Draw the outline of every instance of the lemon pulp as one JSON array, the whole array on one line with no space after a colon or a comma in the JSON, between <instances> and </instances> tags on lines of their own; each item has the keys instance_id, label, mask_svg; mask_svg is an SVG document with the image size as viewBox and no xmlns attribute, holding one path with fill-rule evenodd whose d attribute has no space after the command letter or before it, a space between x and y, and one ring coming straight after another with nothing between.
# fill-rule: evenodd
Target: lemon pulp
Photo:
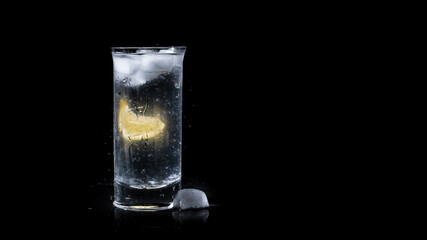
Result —
<instances>
[{"instance_id":1,"label":"lemon pulp","mask_svg":"<svg viewBox=\"0 0 427 240\"><path fill-rule=\"evenodd\" d=\"M128 105L122 98L119 102L118 119L118 129L121 133L124 138L128 140L139 140L152 138L157 136L164 130L165 124L158 118L141 115L138 115L131 111Z\"/></svg>"}]
</instances>

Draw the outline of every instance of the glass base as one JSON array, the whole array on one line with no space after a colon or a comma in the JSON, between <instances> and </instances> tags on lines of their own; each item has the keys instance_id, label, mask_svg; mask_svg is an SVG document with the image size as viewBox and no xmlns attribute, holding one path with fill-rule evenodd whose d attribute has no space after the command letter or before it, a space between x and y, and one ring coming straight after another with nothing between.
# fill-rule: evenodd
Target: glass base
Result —
<instances>
[{"instance_id":1,"label":"glass base","mask_svg":"<svg viewBox=\"0 0 427 240\"><path fill-rule=\"evenodd\" d=\"M114 200L113 205L116 207L124 210L139 211L155 211L172 209L173 207L173 203L171 203L168 205L164 204L166 205L122 205L115 201Z\"/></svg>"},{"instance_id":2,"label":"glass base","mask_svg":"<svg viewBox=\"0 0 427 240\"><path fill-rule=\"evenodd\" d=\"M162 188L150 189L140 189L136 188L116 182L114 184L114 200L113 205L118 208L126 210L137 211L152 211L167 210L173 208L173 200L176 194L181 188L181 183L180 181L170 185Z\"/></svg>"}]
</instances>

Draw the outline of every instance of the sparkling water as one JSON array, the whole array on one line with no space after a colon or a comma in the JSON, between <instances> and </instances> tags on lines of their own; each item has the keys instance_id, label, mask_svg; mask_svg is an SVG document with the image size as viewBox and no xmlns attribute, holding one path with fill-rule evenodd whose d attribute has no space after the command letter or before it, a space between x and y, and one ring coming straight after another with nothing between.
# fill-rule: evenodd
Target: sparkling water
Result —
<instances>
[{"instance_id":1,"label":"sparkling water","mask_svg":"<svg viewBox=\"0 0 427 240\"><path fill-rule=\"evenodd\" d=\"M181 175L182 123L182 69L183 53L172 49L141 49L132 53L118 53L113 51L114 75L114 179L116 187L115 192L115 205L144 205L144 198L147 194L141 196L141 191L145 190L151 193L150 198L158 198L153 202L169 202L173 201L173 195L168 195L166 199L162 199L164 192L154 196L149 190L161 189L180 182Z\"/></svg>"}]
</instances>

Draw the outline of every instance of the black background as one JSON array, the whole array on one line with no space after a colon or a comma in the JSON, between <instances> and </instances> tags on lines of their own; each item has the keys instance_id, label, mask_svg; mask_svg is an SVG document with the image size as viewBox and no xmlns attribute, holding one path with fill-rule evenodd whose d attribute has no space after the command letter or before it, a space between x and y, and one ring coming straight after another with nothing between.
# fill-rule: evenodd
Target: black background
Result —
<instances>
[{"instance_id":1,"label":"black background","mask_svg":"<svg viewBox=\"0 0 427 240\"><path fill-rule=\"evenodd\" d=\"M264 16L238 9L217 9L206 15L198 10L184 15L178 11L164 12L162 16L172 14L167 20L155 14L145 15L144 11L128 14L129 9L110 7L99 17L96 10L82 9L73 15L57 12L10 28L9 40L14 48L4 48L4 56L10 56L7 79L16 79L16 73L23 82L4 81L4 87L10 94L4 96L5 108L12 117L8 126L27 126L18 132L12 130L10 151L17 153L17 159L25 159L25 168L20 167L23 178L9 188L26 207L23 214L15 214L16 222L25 221L26 227L34 223L32 230L46 232L56 229L66 233L114 233L113 217L105 213L110 205L108 185L112 180L113 73L110 47L118 46L188 46L184 60L183 155L183 186L203 189L216 207L211 210L208 225L199 229L212 234L230 231L237 234L248 231L268 232L272 230L292 231L305 228L308 223L326 223L328 204L338 203L342 198L330 199L332 178L330 174L338 163L330 159L339 159L346 145L338 140L349 131L341 123L353 116L335 113L343 108L340 101L334 101L336 85L334 80L344 75L339 71L330 71L338 67L341 51L332 52L331 46L347 36L332 37L327 24L295 16L291 18L272 11L264 11ZM4 169L17 169L20 161L5 164ZM22 136L30 136L25 149L21 146ZM123 11L122 17L117 17L116 11ZM157 230L165 231L161 222ZM29 187L16 189L15 185ZM16 199L6 199L15 203Z\"/></svg>"}]
</instances>

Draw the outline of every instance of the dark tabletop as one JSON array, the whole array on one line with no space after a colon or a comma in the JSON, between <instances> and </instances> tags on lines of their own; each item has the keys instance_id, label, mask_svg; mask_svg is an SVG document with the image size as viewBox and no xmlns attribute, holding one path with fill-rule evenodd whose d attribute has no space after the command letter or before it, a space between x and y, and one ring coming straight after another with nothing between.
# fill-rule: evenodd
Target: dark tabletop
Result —
<instances>
[{"instance_id":1,"label":"dark tabletop","mask_svg":"<svg viewBox=\"0 0 427 240\"><path fill-rule=\"evenodd\" d=\"M113 187L111 179L104 179L93 183L88 186L88 196L86 226L88 232L95 233L110 234L135 233L151 233L160 232L164 233L187 232L201 232L215 234L219 231L221 231L233 228L232 221L226 217L233 214L227 214L225 205L215 196L216 191L200 180L194 179L184 179L182 183L182 188L196 188L205 192L208 197L210 208L186 210L177 210L177 209L158 211L129 211L120 209L113 206Z\"/></svg>"}]
</instances>

